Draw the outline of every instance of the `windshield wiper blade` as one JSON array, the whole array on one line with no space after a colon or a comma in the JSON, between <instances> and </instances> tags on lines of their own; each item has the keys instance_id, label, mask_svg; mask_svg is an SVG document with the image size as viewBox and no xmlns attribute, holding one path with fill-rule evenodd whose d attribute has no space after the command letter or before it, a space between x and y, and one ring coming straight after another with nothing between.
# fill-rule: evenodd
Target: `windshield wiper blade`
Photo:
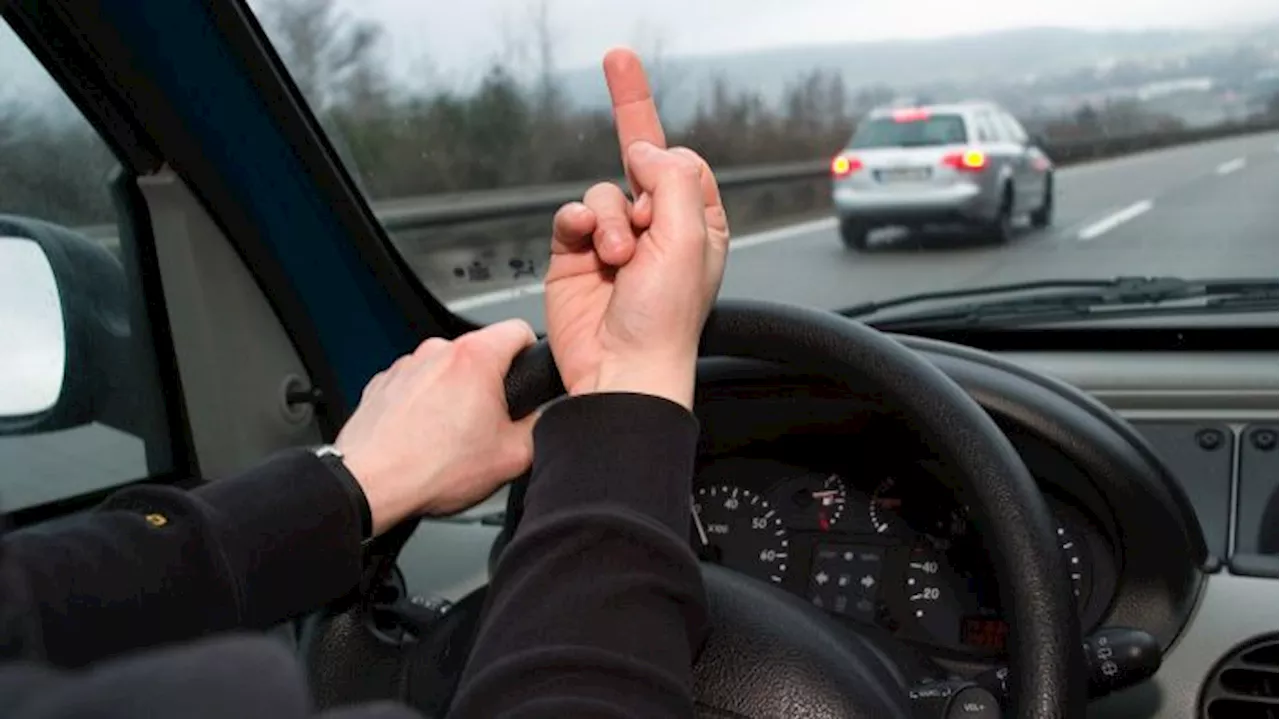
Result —
<instances>
[{"instance_id":1,"label":"windshield wiper blade","mask_svg":"<svg viewBox=\"0 0 1280 719\"><path fill-rule=\"evenodd\" d=\"M1048 280L915 294L883 301L863 303L838 312L846 317L865 317L893 307L952 299L1033 293L1022 297L982 300L898 314L874 324L882 326L1007 323L1011 321L1058 320L1124 311L1141 313L1157 308L1167 311L1172 303L1185 300L1205 300L1192 308L1178 306L1179 311L1228 312L1271 310L1277 307L1278 283L1276 278L1189 279L1177 277L1118 277L1104 280Z\"/></svg>"}]
</instances>

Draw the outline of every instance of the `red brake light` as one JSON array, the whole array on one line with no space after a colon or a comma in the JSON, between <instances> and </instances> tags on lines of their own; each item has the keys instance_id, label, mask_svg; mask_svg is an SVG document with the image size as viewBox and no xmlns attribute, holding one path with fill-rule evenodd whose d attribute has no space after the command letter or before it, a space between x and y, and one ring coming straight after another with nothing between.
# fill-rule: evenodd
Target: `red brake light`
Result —
<instances>
[{"instance_id":1,"label":"red brake light","mask_svg":"<svg viewBox=\"0 0 1280 719\"><path fill-rule=\"evenodd\" d=\"M847 176L863 168L862 162L855 157L847 155L838 155L832 160L831 169L833 176L839 178Z\"/></svg>"},{"instance_id":2,"label":"red brake light","mask_svg":"<svg viewBox=\"0 0 1280 719\"><path fill-rule=\"evenodd\" d=\"M930 115L928 110L919 108L909 108L905 109L895 110L892 117L895 122L901 123L923 121L928 119Z\"/></svg>"},{"instance_id":3,"label":"red brake light","mask_svg":"<svg viewBox=\"0 0 1280 719\"><path fill-rule=\"evenodd\" d=\"M942 164L956 169L962 171L982 171L987 165L987 157L981 150L968 150L963 152L953 153L944 156Z\"/></svg>"}]
</instances>

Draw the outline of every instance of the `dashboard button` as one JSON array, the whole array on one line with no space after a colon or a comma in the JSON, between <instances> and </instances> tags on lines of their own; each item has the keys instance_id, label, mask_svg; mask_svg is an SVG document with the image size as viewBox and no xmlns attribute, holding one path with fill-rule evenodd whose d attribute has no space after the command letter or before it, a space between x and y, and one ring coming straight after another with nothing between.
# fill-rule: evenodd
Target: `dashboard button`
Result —
<instances>
[{"instance_id":1,"label":"dashboard button","mask_svg":"<svg viewBox=\"0 0 1280 719\"><path fill-rule=\"evenodd\" d=\"M817 546L810 575L809 598L814 605L825 610L865 622L874 622L884 560L884 547L872 545L834 544L825 543Z\"/></svg>"},{"instance_id":2,"label":"dashboard button","mask_svg":"<svg viewBox=\"0 0 1280 719\"><path fill-rule=\"evenodd\" d=\"M980 687L972 686L961 690L952 700L946 715L947 719L1001 719L1001 708L995 696L990 692Z\"/></svg>"}]
</instances>

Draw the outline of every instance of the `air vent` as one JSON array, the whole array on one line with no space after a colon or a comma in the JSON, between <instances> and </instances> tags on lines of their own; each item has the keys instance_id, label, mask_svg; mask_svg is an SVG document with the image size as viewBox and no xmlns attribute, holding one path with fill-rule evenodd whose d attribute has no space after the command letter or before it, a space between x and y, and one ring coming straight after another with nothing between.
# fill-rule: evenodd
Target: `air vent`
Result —
<instances>
[{"instance_id":1,"label":"air vent","mask_svg":"<svg viewBox=\"0 0 1280 719\"><path fill-rule=\"evenodd\" d=\"M1277 663L1278 638L1274 634L1254 640L1236 648L1215 667L1204 689L1201 712L1202 719L1280 719L1280 706L1278 700L1280 685Z\"/></svg>"}]
</instances>

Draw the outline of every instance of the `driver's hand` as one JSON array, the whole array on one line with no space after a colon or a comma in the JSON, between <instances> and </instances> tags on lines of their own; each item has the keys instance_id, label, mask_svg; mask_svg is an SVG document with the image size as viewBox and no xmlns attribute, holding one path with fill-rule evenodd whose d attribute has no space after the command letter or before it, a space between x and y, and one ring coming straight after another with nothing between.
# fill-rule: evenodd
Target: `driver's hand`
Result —
<instances>
[{"instance_id":1,"label":"driver's hand","mask_svg":"<svg viewBox=\"0 0 1280 719\"><path fill-rule=\"evenodd\" d=\"M636 199L634 203L613 183L599 183L587 192L582 203L571 203L561 208L555 217L551 261L546 279L546 311L549 341L566 388L573 395L595 392L636 392L664 397L691 409L698 340L722 279L729 238L727 220L713 172L702 158L687 148L668 149L640 59L630 50L614 50L605 56L604 70L612 101L623 160Z\"/></svg>"},{"instance_id":2,"label":"driver's hand","mask_svg":"<svg viewBox=\"0 0 1280 719\"><path fill-rule=\"evenodd\" d=\"M352 417L343 428L335 444L345 454L347 466L363 488L372 510L375 535L411 516L455 513L482 501L504 483L527 469L532 459L532 427L535 415L513 423L508 412L503 381L515 355L537 340L531 328L521 320L509 320L466 334L453 341L433 337L370 380Z\"/></svg>"}]
</instances>

